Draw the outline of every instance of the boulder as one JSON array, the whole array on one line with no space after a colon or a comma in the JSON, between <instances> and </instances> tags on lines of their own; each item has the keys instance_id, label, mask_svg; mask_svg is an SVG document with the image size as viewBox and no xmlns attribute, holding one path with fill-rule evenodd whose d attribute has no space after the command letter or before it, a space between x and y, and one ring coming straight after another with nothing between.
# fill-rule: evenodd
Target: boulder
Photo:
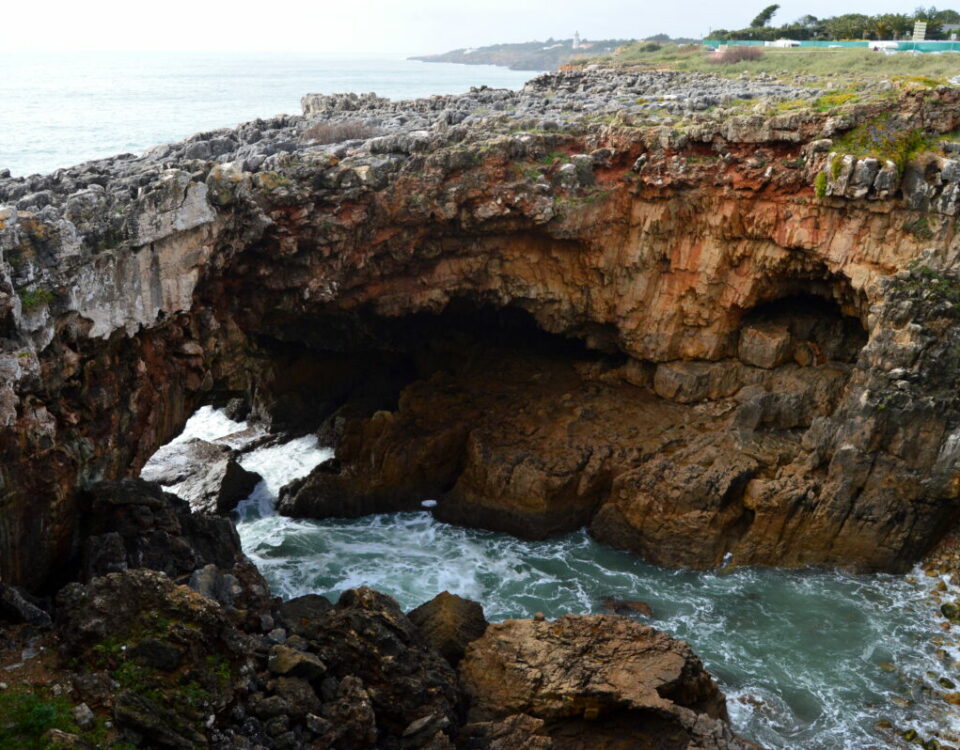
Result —
<instances>
[{"instance_id":1,"label":"boulder","mask_svg":"<svg viewBox=\"0 0 960 750\"><path fill-rule=\"evenodd\" d=\"M280 617L291 633L311 638L323 617L334 605L324 597L316 594L307 594L283 602L279 609Z\"/></svg>"},{"instance_id":2,"label":"boulder","mask_svg":"<svg viewBox=\"0 0 960 750\"><path fill-rule=\"evenodd\" d=\"M313 654L295 649L282 644L276 644L271 648L267 664L269 671L276 675L300 678L310 681L317 680L323 677L327 670L322 661Z\"/></svg>"},{"instance_id":3,"label":"boulder","mask_svg":"<svg viewBox=\"0 0 960 750\"><path fill-rule=\"evenodd\" d=\"M96 483L81 493L80 502L83 513L81 520L81 566L84 579L137 567L162 571L171 576L183 575L209 564L228 570L243 559L239 538L233 524L227 519L193 514L185 501L163 490L158 484L135 479Z\"/></svg>"},{"instance_id":4,"label":"boulder","mask_svg":"<svg viewBox=\"0 0 960 750\"><path fill-rule=\"evenodd\" d=\"M39 627L49 627L51 623L50 615L45 611L30 601L15 587L0 583L0 619L15 623L25 623Z\"/></svg>"},{"instance_id":5,"label":"boulder","mask_svg":"<svg viewBox=\"0 0 960 750\"><path fill-rule=\"evenodd\" d=\"M741 361L746 364L767 369L771 369L785 363L791 356L791 345L792 341L790 332L786 326L769 323L744 326L741 330L738 347L738 355Z\"/></svg>"},{"instance_id":6,"label":"boulder","mask_svg":"<svg viewBox=\"0 0 960 750\"><path fill-rule=\"evenodd\" d=\"M626 618L610 615L588 616L568 615L555 621L513 620L490 626L483 637L471 643L460 666L461 683L470 702L470 722L498 722L522 713L545 722L544 728L529 728L551 736L555 748L613 747L634 748L658 747L745 750L754 746L738 738L729 727L724 696L687 644ZM671 737L672 743L659 744Z\"/></svg>"},{"instance_id":7,"label":"boulder","mask_svg":"<svg viewBox=\"0 0 960 750\"><path fill-rule=\"evenodd\" d=\"M261 479L259 474L243 469L235 459L233 450L228 447L197 439L182 442L174 442L160 448L143 467L140 475L142 479L159 483L172 493L187 501L194 512L200 513L223 514L233 510L240 501L247 498Z\"/></svg>"},{"instance_id":8,"label":"boulder","mask_svg":"<svg viewBox=\"0 0 960 750\"><path fill-rule=\"evenodd\" d=\"M488 624L480 604L445 591L408 613L409 619L417 628L429 646L438 652L454 666L463 658L467 644L482 636Z\"/></svg>"},{"instance_id":9,"label":"boulder","mask_svg":"<svg viewBox=\"0 0 960 750\"><path fill-rule=\"evenodd\" d=\"M368 696L376 716L376 724L382 734L399 737L412 722L428 714L444 717L451 727L456 726L460 695L455 672L445 660L425 643L421 635L392 598L366 587L345 591L335 606L322 617L310 644L332 677L341 681L348 677L357 678Z\"/></svg>"}]
</instances>

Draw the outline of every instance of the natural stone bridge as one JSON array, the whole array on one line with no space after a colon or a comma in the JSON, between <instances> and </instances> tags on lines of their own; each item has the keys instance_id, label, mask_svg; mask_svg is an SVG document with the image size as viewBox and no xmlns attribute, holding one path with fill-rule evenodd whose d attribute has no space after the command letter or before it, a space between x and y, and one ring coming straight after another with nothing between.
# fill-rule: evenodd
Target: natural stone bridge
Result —
<instances>
[{"instance_id":1,"label":"natural stone bridge","mask_svg":"<svg viewBox=\"0 0 960 750\"><path fill-rule=\"evenodd\" d=\"M738 563L904 569L928 550L958 514L960 442L958 304L954 223L958 164L945 155L928 155L905 169L831 153L832 139L879 113L868 104L833 113L697 114L670 103L681 123L658 124L637 107L607 105L664 83L656 76L596 72L540 77L519 94L485 91L400 105L373 98L309 98L309 118L282 117L43 177L0 180L0 344L0 573L5 582L55 585L76 556L77 489L96 480L133 475L200 404L240 397L278 430L322 430L338 457L283 493L282 513L345 515L414 507L426 496L437 497L440 518L538 537L588 524L599 539L668 565L710 566L731 552ZM955 88L903 92L896 116L935 135L960 125L960 95ZM310 140L317 126L360 120L382 134L329 147ZM569 112L572 94L605 102L600 112ZM771 86L772 98L797 95Z\"/></svg>"}]
</instances>

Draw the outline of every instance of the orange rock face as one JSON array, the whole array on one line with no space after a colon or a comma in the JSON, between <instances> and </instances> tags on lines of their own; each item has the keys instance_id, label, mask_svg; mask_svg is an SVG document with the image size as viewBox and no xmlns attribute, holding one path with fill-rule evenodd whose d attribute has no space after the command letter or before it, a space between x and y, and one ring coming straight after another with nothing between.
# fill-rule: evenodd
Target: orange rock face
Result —
<instances>
[{"instance_id":1,"label":"orange rock face","mask_svg":"<svg viewBox=\"0 0 960 750\"><path fill-rule=\"evenodd\" d=\"M928 548L960 511L960 420L954 228L948 194L954 162L908 168L901 186L856 188L856 179L891 174L850 163L819 198L814 183L830 159L822 141L877 114L868 107L843 118L811 113L698 122L688 129L585 125L572 133L432 134L408 154L334 156L308 151L282 155L273 170L245 171L239 162L165 176L148 209L158 215L118 244L42 270L58 301L29 312L4 291L11 345L4 345L0 430L0 564L4 580L41 583L71 551L74 491L84 481L133 473L202 401L244 394L259 415L305 430L339 414L324 430L337 444L337 460L285 495L285 512L339 515L410 506L437 495L440 517L541 537L587 523L598 538L668 565L714 565L731 552L736 563L848 565L865 569L904 569ZM582 344L582 349L535 356L494 328L460 346L443 321L461 306L460 317L505 310L525 313L540 331ZM960 124L957 90L941 89L904 98L899 107L930 131L947 132ZM61 227L39 232L25 215L6 215L0 237L23 258L41 258L66 237ZM498 358L482 367L467 355L479 346Z\"/></svg>"}]
</instances>

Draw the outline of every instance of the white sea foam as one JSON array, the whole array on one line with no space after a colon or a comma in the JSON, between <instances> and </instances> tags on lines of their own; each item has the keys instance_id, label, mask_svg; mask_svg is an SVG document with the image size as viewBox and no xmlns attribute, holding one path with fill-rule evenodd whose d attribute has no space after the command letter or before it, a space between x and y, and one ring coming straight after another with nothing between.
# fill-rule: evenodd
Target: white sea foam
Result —
<instances>
[{"instance_id":1,"label":"white sea foam","mask_svg":"<svg viewBox=\"0 0 960 750\"><path fill-rule=\"evenodd\" d=\"M246 422L236 422L227 417L222 410L218 410L211 406L204 406L197 410L188 420L182 432L169 443L178 444L193 439L200 439L208 441L213 441L226 436L246 430L248 426Z\"/></svg>"},{"instance_id":2,"label":"white sea foam","mask_svg":"<svg viewBox=\"0 0 960 750\"><path fill-rule=\"evenodd\" d=\"M892 735L874 727L879 718L955 745L960 728L956 710L943 701L935 677L953 671L960 658L960 642L941 631L929 591L940 579L883 575L861 576L825 571L730 568L719 571L665 570L596 543L583 531L544 541L524 541L491 532L460 528L440 523L425 511L343 519L308 520L279 517L272 510L280 487L333 455L309 436L252 450L241 458L244 466L265 478L242 507L238 528L244 548L279 595L288 597L317 592L335 600L347 588L368 585L390 594L408 611L444 589L481 602L490 621L542 612L549 616L603 611L603 596L643 600L653 608L652 624L691 643L726 692L732 721L739 732L771 750L858 750L870 746L896 746ZM211 440L245 427L211 411L199 413L184 432ZM946 662L937 657L937 646L945 649ZM951 586L947 596L957 598L960 590Z\"/></svg>"}]
</instances>

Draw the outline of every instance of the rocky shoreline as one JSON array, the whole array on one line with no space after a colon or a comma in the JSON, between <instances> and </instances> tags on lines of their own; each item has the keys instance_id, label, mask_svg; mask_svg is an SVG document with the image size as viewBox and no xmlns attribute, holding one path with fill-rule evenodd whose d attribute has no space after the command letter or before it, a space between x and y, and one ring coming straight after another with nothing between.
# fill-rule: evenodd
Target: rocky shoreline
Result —
<instances>
[{"instance_id":1,"label":"rocky shoreline","mask_svg":"<svg viewBox=\"0 0 960 750\"><path fill-rule=\"evenodd\" d=\"M592 69L540 76L519 92L478 89L464 95L394 103L372 95L305 96L303 112L26 179L0 175L0 578L7 615L26 622L5 641L14 660L32 642L63 659L49 668L101 673L99 688L52 676L45 697L83 700L97 730L167 747L576 747L584 731L610 747L644 747L643 728L673 738L667 747L747 747L725 725L722 697L687 647L616 617L496 625L466 650L459 675L388 597L360 588L336 603L273 601L226 520L196 513L135 475L200 404L235 404L274 432L321 433L336 456L282 494L280 510L300 517L356 515L409 508L436 496L435 515L459 523L539 538L587 525L603 542L670 566L813 565L905 572L939 541L960 515L960 299L954 232L960 181L954 133L960 127L960 89L910 81L875 86L861 102L826 106L826 82ZM195 511L226 512L257 479L240 472L227 451L206 447L208 475L185 489ZM641 673L648 658L661 683L605 657L598 630L622 643L647 644L629 657ZM551 675L548 697L496 644L514 639L526 662ZM154 478L184 486L195 479L179 470L175 450ZM512 675L504 684L484 684L485 671ZM570 658L566 649L595 654L598 662ZM14 711L38 706L20 692ZM594 678L615 689L581 691Z\"/></svg>"},{"instance_id":2,"label":"rocky shoreline","mask_svg":"<svg viewBox=\"0 0 960 750\"><path fill-rule=\"evenodd\" d=\"M687 645L622 616L568 616L555 622L516 620L488 627L480 605L444 593L405 616L393 599L366 588L346 591L336 604L313 594L286 601L270 597L265 581L242 553L230 520L190 513L185 502L140 479L95 484L89 491L81 580L64 586L43 609L0 583L0 617L20 624L4 629L0 657L5 681L0 692L0 738L21 747L147 747L170 748L493 748L660 747L668 735L673 746L745 750L754 746L736 738L729 727L723 695Z\"/></svg>"}]
</instances>

